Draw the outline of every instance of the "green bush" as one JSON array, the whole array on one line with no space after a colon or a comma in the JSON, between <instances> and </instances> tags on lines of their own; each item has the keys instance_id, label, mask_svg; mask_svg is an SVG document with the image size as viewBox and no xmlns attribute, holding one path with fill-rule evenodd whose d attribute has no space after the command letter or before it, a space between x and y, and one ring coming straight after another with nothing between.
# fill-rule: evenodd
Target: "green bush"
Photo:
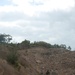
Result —
<instances>
[{"instance_id":1,"label":"green bush","mask_svg":"<svg viewBox=\"0 0 75 75\"><path fill-rule=\"evenodd\" d=\"M17 50L11 49L13 50L10 50L9 54L7 56L7 61L11 64L16 65L17 61L18 61L18 57Z\"/></svg>"},{"instance_id":2,"label":"green bush","mask_svg":"<svg viewBox=\"0 0 75 75\"><path fill-rule=\"evenodd\" d=\"M7 61L12 64L16 64L16 63L18 59L18 58L16 54L10 53L7 57Z\"/></svg>"}]
</instances>

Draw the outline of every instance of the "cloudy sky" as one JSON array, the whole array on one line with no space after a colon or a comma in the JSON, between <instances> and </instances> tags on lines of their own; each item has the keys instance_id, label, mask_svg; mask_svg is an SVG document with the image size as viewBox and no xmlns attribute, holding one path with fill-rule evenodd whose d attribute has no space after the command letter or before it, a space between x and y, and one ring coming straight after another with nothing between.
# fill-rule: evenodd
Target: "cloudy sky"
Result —
<instances>
[{"instance_id":1,"label":"cloudy sky","mask_svg":"<svg viewBox=\"0 0 75 75\"><path fill-rule=\"evenodd\" d=\"M40 40L48 42L52 44L56 43L59 44L66 44L67 46L70 45L74 50L75 48L75 1L73 0L0 0L0 33L4 33L9 34L13 36L13 40L19 42L20 42L25 39L27 39L31 41L40 41Z\"/></svg>"}]
</instances>

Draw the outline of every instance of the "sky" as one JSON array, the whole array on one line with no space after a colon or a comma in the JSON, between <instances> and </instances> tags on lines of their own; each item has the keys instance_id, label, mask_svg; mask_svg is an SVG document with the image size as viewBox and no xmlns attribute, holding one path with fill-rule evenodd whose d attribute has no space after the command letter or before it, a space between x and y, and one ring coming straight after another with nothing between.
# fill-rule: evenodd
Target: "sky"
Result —
<instances>
[{"instance_id":1,"label":"sky","mask_svg":"<svg viewBox=\"0 0 75 75\"><path fill-rule=\"evenodd\" d=\"M68 47L69 45L73 48L71 49L75 49L75 0L0 0L0 33L4 33L9 34L13 37L13 42L20 42L26 39L32 41L30 42L37 41L43 41L53 44L66 44Z\"/></svg>"}]
</instances>

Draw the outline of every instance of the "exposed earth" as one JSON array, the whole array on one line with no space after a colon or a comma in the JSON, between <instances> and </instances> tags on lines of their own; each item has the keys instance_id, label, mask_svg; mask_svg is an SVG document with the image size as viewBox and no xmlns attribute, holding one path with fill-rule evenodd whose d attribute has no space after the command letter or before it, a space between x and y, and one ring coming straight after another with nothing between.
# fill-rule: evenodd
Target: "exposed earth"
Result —
<instances>
[{"instance_id":1,"label":"exposed earth","mask_svg":"<svg viewBox=\"0 0 75 75\"><path fill-rule=\"evenodd\" d=\"M60 48L51 48L47 49L49 48L39 47L35 47L31 48L22 50L18 50L19 58L18 63L19 61L19 67L20 65L19 69L16 68L12 65L7 62L6 57L9 51L7 50L0 50L0 75L75 75L75 51L71 51ZM50 73L47 73L48 72Z\"/></svg>"}]
</instances>

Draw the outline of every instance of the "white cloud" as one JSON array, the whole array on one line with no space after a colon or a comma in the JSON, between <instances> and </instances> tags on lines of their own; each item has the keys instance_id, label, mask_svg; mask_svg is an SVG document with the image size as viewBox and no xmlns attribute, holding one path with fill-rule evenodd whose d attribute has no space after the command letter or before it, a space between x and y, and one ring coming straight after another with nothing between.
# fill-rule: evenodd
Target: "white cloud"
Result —
<instances>
[{"instance_id":1,"label":"white cloud","mask_svg":"<svg viewBox=\"0 0 75 75\"><path fill-rule=\"evenodd\" d=\"M15 41L19 42L25 39L28 39L32 41L37 41L41 40L46 41L53 44L56 43L60 44L62 43L66 43L64 44L71 45L74 49L74 45L75 37L74 35L75 31L75 20L74 22L75 18L75 9L74 9L71 7L74 7L75 8L74 5L74 0L35 0L34 1L31 5L31 3L33 0L32 1L30 0L12 0L13 4L16 4L14 5L10 5L0 6L0 32L3 33L7 33L13 36Z\"/></svg>"},{"instance_id":2,"label":"white cloud","mask_svg":"<svg viewBox=\"0 0 75 75\"><path fill-rule=\"evenodd\" d=\"M70 10L71 7L74 7L74 0L34 0L34 3L39 3L38 4L41 2L42 4L41 5L37 5L35 6L34 4L32 5L30 4L31 0L12 0L13 4L16 4L14 5L10 5L0 6L0 12L16 12L14 11L25 13L27 15L31 16L35 15L35 16L39 14L39 12L47 12L55 10L64 10L65 11Z\"/></svg>"},{"instance_id":3,"label":"white cloud","mask_svg":"<svg viewBox=\"0 0 75 75\"><path fill-rule=\"evenodd\" d=\"M32 4L31 6L30 2L32 2L33 0L32 1L30 0L11 0L13 3L14 4L16 5L10 5L0 6L0 12L16 12L14 11L25 13L27 15L31 16L35 15L35 16L39 14L39 12L47 12L55 10L66 10L64 11L70 10L71 7L74 7L74 0L34 0L34 1L33 6ZM40 4L38 3L43 3L40 5L36 5L35 7L34 3L35 4L37 3Z\"/></svg>"},{"instance_id":4,"label":"white cloud","mask_svg":"<svg viewBox=\"0 0 75 75\"><path fill-rule=\"evenodd\" d=\"M16 22L0 22L0 27L13 27L18 26L14 23Z\"/></svg>"},{"instance_id":5,"label":"white cloud","mask_svg":"<svg viewBox=\"0 0 75 75\"><path fill-rule=\"evenodd\" d=\"M0 6L0 12L13 12L17 10L16 6L8 5L4 5L6 6Z\"/></svg>"},{"instance_id":6,"label":"white cloud","mask_svg":"<svg viewBox=\"0 0 75 75\"><path fill-rule=\"evenodd\" d=\"M54 10L66 10L64 11L71 9L69 8L74 7L74 0L34 0L34 2L35 3L41 3L39 2L43 3L40 5L34 6L34 3L33 5L30 4L31 0L12 0L13 2L14 3L18 5L20 11L21 8L21 12L22 11L29 15L33 15L37 13L35 12L41 12L42 11L46 12ZM32 0L32 1L33 1L33 0Z\"/></svg>"}]
</instances>

